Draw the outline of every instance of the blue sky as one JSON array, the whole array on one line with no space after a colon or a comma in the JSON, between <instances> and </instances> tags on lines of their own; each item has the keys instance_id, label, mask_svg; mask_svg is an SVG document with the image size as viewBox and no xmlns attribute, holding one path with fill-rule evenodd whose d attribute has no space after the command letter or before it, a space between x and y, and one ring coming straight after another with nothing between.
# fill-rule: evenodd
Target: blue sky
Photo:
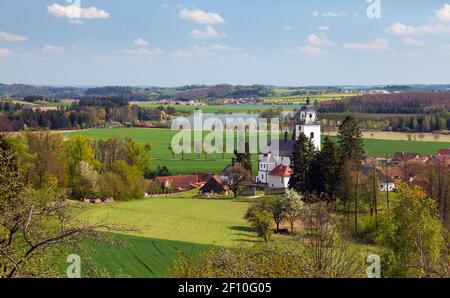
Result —
<instances>
[{"instance_id":1,"label":"blue sky","mask_svg":"<svg viewBox=\"0 0 450 298\"><path fill-rule=\"evenodd\" d=\"M189 84L216 84L221 83L244 84L303 85L370 85L377 84L450 83L450 0L407 0L381 0L381 18L368 18L368 0L202 0L196 1L144 0L121 1L115 0L81 0L79 5L61 0L1 0L0 5L0 83L25 83L47 85L106 85L173 86Z\"/></svg>"}]
</instances>

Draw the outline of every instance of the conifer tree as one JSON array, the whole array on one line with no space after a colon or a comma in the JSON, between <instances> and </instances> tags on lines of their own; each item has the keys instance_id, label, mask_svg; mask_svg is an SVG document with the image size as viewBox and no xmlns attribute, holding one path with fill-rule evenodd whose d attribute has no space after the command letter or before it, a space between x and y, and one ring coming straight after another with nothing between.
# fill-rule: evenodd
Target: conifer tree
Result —
<instances>
[{"instance_id":1,"label":"conifer tree","mask_svg":"<svg viewBox=\"0 0 450 298\"><path fill-rule=\"evenodd\" d=\"M323 189L326 199L328 203L336 204L338 192L340 172L339 162L340 160L340 154L336 143L332 141L329 137L326 137L324 141L323 147L321 153L321 160L323 164L322 171Z\"/></svg>"},{"instance_id":2,"label":"conifer tree","mask_svg":"<svg viewBox=\"0 0 450 298\"><path fill-rule=\"evenodd\" d=\"M309 197L311 188L311 173L312 163L314 159L315 151L315 147L312 141L306 137L302 132L294 145L291 162L293 167L293 174L291 177L289 184L290 188L295 190L305 195L305 199Z\"/></svg>"},{"instance_id":3,"label":"conifer tree","mask_svg":"<svg viewBox=\"0 0 450 298\"><path fill-rule=\"evenodd\" d=\"M342 160L345 161L351 160L356 162L362 160L364 153L364 147L361 130L356 120L350 116L347 116L339 128L338 135L338 143L340 148Z\"/></svg>"}]
</instances>

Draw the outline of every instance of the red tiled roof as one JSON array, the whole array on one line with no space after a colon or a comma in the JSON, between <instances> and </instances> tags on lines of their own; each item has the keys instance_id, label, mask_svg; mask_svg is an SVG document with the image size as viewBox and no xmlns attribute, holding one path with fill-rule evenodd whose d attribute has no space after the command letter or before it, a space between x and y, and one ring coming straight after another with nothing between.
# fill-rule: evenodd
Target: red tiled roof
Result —
<instances>
[{"instance_id":1,"label":"red tiled roof","mask_svg":"<svg viewBox=\"0 0 450 298\"><path fill-rule=\"evenodd\" d=\"M288 166L282 165L280 165L275 168L269 173L269 176L282 177L289 177L291 176L293 172L291 168Z\"/></svg>"},{"instance_id":2,"label":"red tiled roof","mask_svg":"<svg viewBox=\"0 0 450 298\"><path fill-rule=\"evenodd\" d=\"M219 175L213 175L201 188L200 190L204 192L208 192L215 188L216 186L220 186L224 192L229 190L229 186L223 181Z\"/></svg>"},{"instance_id":3,"label":"red tiled roof","mask_svg":"<svg viewBox=\"0 0 450 298\"><path fill-rule=\"evenodd\" d=\"M215 174L209 173L203 173L199 172L197 173L193 173L190 175L197 175L198 177L198 181L201 182L206 182Z\"/></svg>"},{"instance_id":4,"label":"red tiled roof","mask_svg":"<svg viewBox=\"0 0 450 298\"><path fill-rule=\"evenodd\" d=\"M199 182L191 184L192 187L198 189L202 188L205 184L207 182Z\"/></svg>"},{"instance_id":5,"label":"red tiled roof","mask_svg":"<svg viewBox=\"0 0 450 298\"><path fill-rule=\"evenodd\" d=\"M157 177L156 179L159 183L164 184L169 183L175 185L181 190L187 190L191 189L191 185L199 182L199 178L198 175L185 175L183 176L175 176Z\"/></svg>"},{"instance_id":6,"label":"red tiled roof","mask_svg":"<svg viewBox=\"0 0 450 298\"><path fill-rule=\"evenodd\" d=\"M448 149L443 149L439 150L438 155L441 156L450 156L450 148Z\"/></svg>"},{"instance_id":7,"label":"red tiled roof","mask_svg":"<svg viewBox=\"0 0 450 298\"><path fill-rule=\"evenodd\" d=\"M399 177L400 178L404 177L404 174L402 170L398 167L390 167L388 170L388 175L386 176L389 176L393 178ZM379 169L381 173L385 175L387 174L386 169L387 168L382 167Z\"/></svg>"},{"instance_id":8,"label":"red tiled roof","mask_svg":"<svg viewBox=\"0 0 450 298\"><path fill-rule=\"evenodd\" d=\"M395 161L407 161L416 159L421 157L420 154L416 153L404 152L396 152L393 159Z\"/></svg>"}]
</instances>

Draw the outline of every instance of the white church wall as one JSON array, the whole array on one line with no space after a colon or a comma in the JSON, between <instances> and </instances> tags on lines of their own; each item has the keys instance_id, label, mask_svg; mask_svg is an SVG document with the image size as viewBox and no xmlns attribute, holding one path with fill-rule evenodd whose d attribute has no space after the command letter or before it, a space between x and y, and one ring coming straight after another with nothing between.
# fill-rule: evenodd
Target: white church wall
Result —
<instances>
[{"instance_id":1,"label":"white church wall","mask_svg":"<svg viewBox=\"0 0 450 298\"><path fill-rule=\"evenodd\" d=\"M272 176L269 175L267 185L268 183L269 188L288 188L289 184L290 177L286 177Z\"/></svg>"}]
</instances>

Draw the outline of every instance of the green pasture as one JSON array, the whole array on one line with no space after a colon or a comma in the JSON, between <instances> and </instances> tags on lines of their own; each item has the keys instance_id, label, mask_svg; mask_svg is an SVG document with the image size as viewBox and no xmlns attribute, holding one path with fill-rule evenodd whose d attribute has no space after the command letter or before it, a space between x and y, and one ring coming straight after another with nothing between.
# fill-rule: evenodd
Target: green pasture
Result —
<instances>
[{"instance_id":1,"label":"green pasture","mask_svg":"<svg viewBox=\"0 0 450 298\"><path fill-rule=\"evenodd\" d=\"M200 109L203 113L220 114L258 114L262 111L278 107L271 105L213 105L203 106L181 105L160 105L149 102L133 102L132 104L147 108L168 107L174 107L177 111L188 112L193 112ZM293 108L291 109L283 108L286 110L293 110Z\"/></svg>"},{"instance_id":2,"label":"green pasture","mask_svg":"<svg viewBox=\"0 0 450 298\"><path fill-rule=\"evenodd\" d=\"M132 277L167 277L170 267L179 255L194 256L208 249L212 246L231 247L243 244L251 245L260 241L243 218L250 203L231 200L206 200L194 199L195 193L189 192L165 197L126 202L118 202L108 205L97 206L78 203L72 207L73 213L79 219L85 222L106 224L123 228L128 231L113 236L118 242L113 244L105 243L95 240L84 240L82 259L89 260L88 265L95 264L97 268L107 271L112 277L123 274Z\"/></svg>"},{"instance_id":3,"label":"green pasture","mask_svg":"<svg viewBox=\"0 0 450 298\"><path fill-rule=\"evenodd\" d=\"M148 143L152 145L152 151L151 153L154 167L158 166L167 166L173 175L188 174L194 172L207 172L220 173L230 162L233 154L226 154L222 160L222 154L207 154L209 155L190 153L192 154L185 154L183 161L180 153L173 157L171 152L168 148L172 139L177 132L167 129L122 128L117 129L107 129L89 130L66 133L66 136L82 135L96 139L106 139L112 137L132 137L139 143L143 144ZM364 139L366 153L381 157L392 157L395 152L414 152L425 155L436 154L439 149L446 148L450 148L450 143L440 142L421 142L393 140ZM258 155L254 154L253 161L254 170L256 171ZM330 138L336 140L335 136Z\"/></svg>"}]
</instances>

